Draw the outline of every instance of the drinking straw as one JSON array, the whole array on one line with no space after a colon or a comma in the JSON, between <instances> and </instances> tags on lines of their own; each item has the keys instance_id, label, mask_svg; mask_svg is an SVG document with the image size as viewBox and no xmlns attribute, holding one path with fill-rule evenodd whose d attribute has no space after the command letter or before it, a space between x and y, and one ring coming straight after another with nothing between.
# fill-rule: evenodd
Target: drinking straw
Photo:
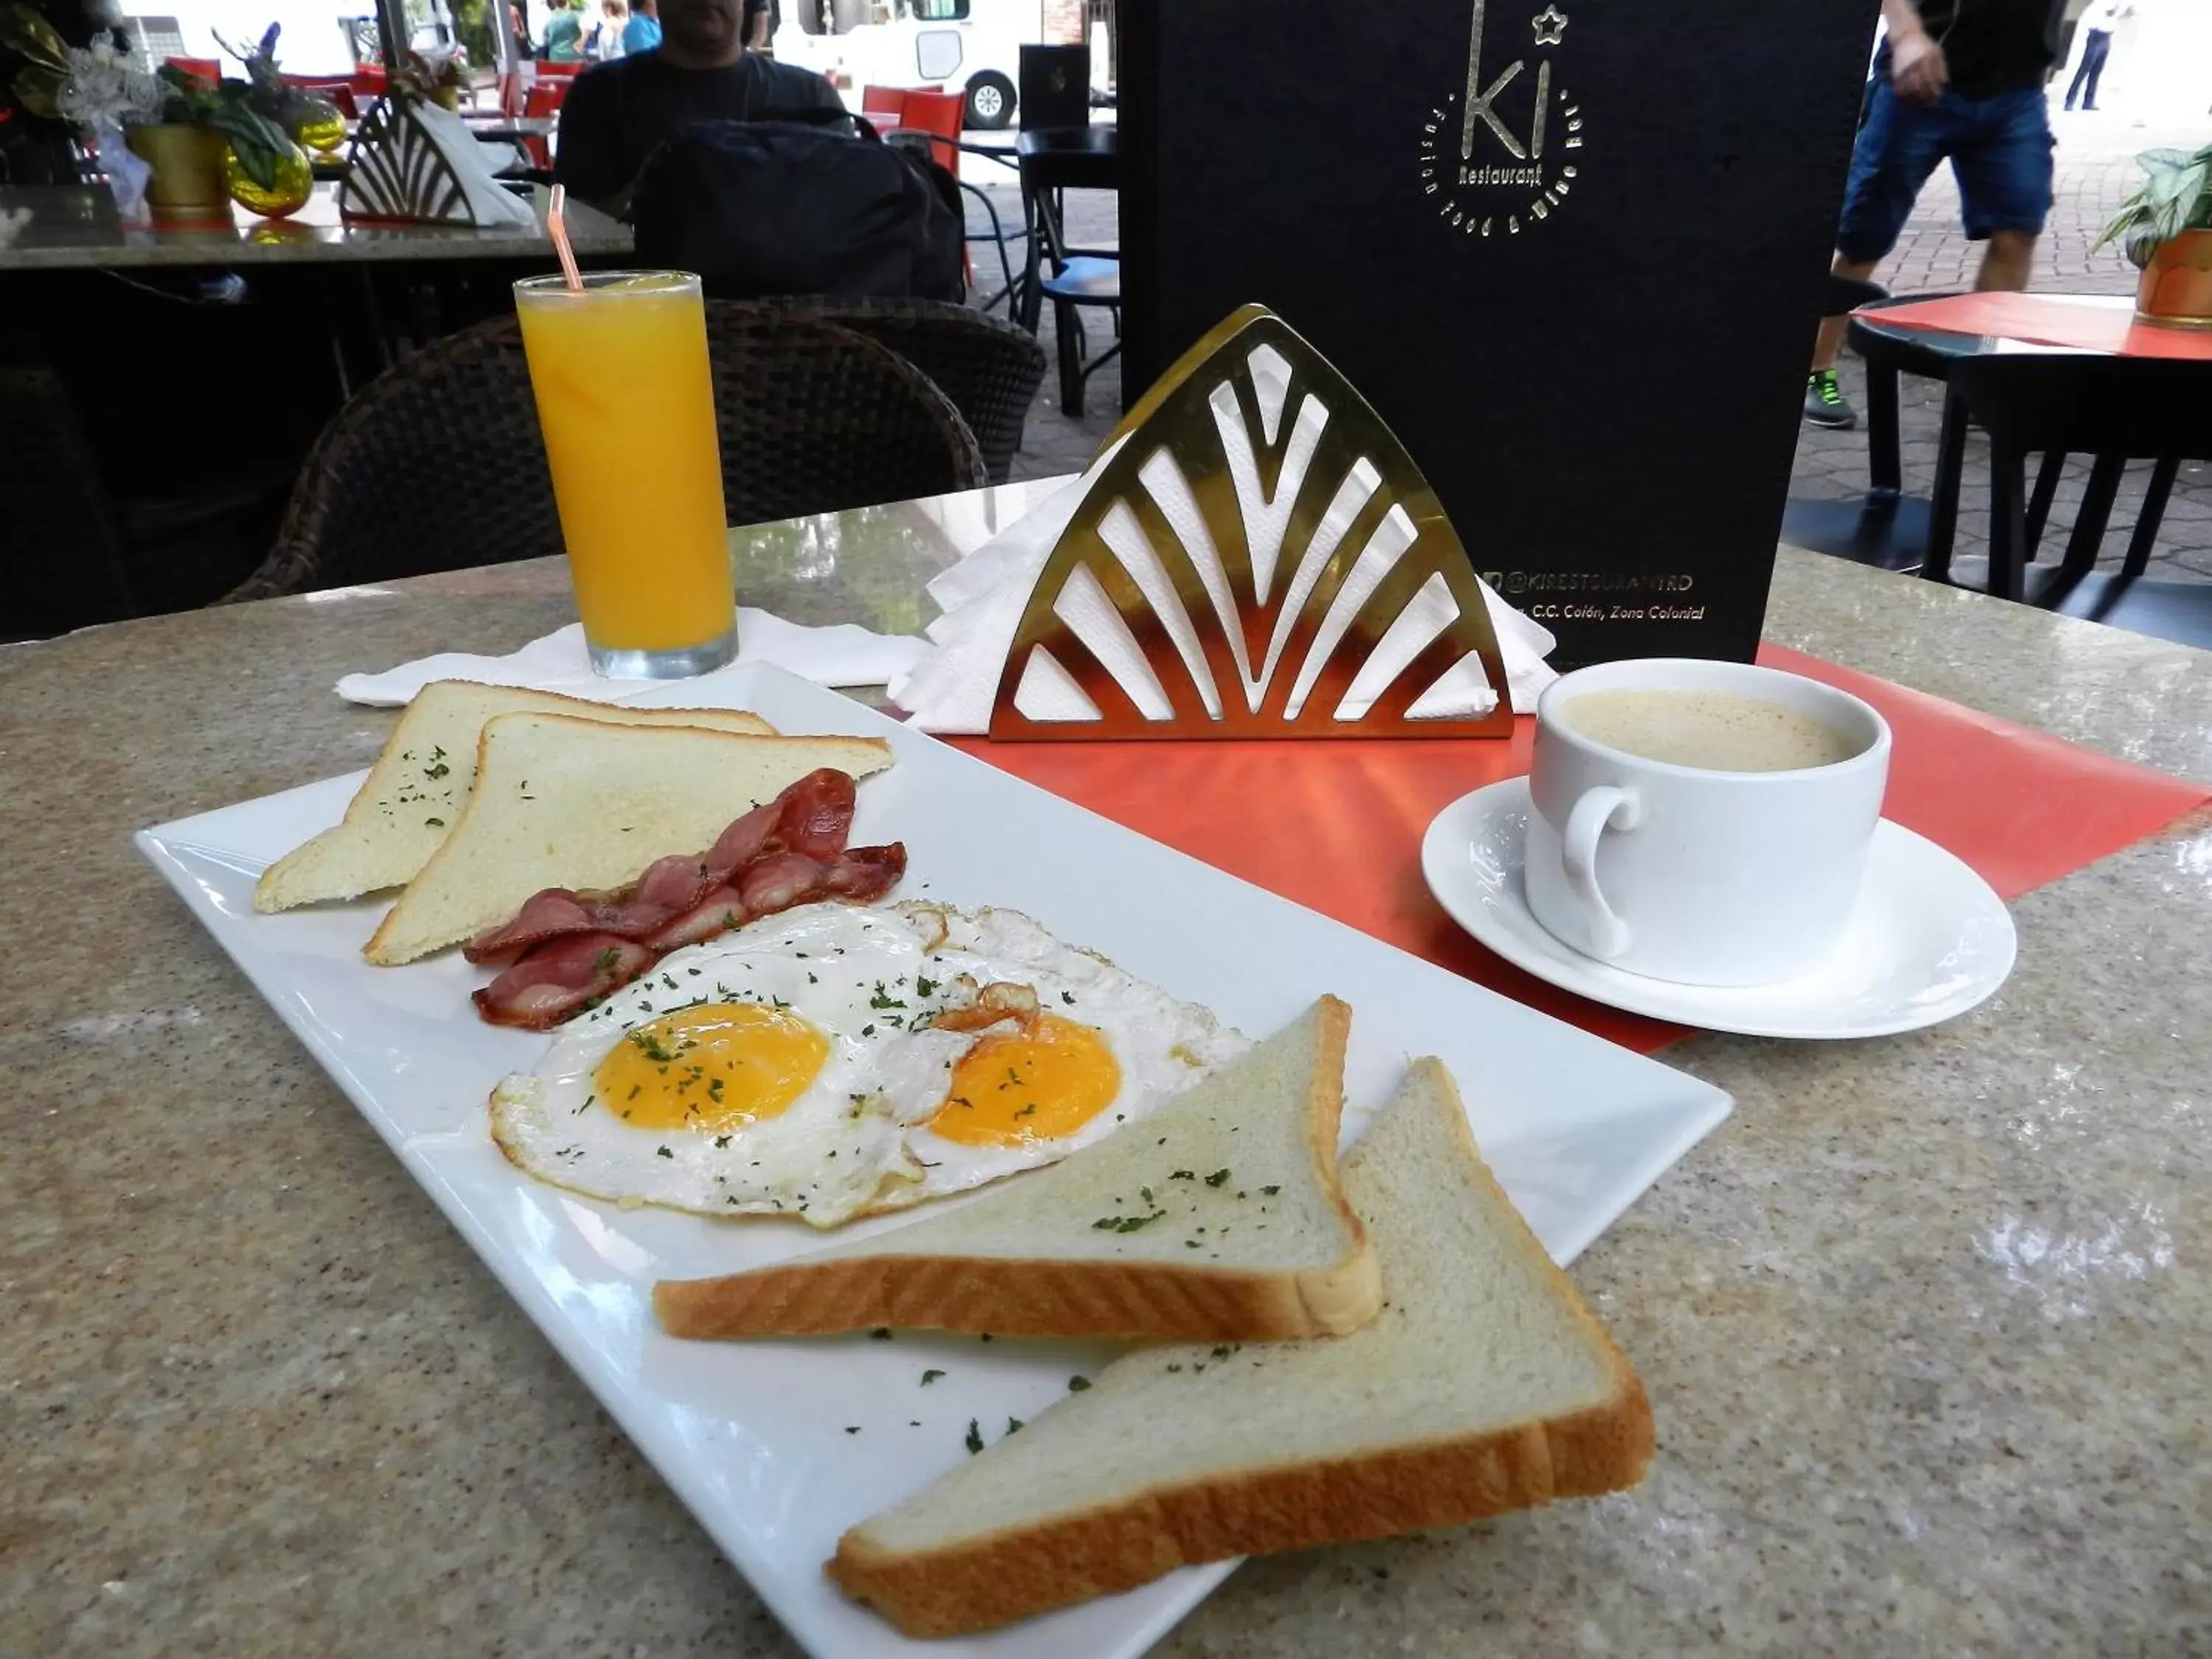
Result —
<instances>
[{"instance_id":1,"label":"drinking straw","mask_svg":"<svg viewBox=\"0 0 2212 1659\"><path fill-rule=\"evenodd\" d=\"M546 222L563 275L566 286L570 292L580 293L584 288L565 225L565 186L556 184L553 186Z\"/></svg>"}]
</instances>

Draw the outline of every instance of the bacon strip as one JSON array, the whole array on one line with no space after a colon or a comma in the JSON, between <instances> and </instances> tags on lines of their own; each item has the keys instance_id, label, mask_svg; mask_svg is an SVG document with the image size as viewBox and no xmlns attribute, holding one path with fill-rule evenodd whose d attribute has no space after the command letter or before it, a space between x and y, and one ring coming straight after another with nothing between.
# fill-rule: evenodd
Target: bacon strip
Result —
<instances>
[{"instance_id":1,"label":"bacon strip","mask_svg":"<svg viewBox=\"0 0 2212 1659\"><path fill-rule=\"evenodd\" d=\"M830 896L862 903L887 894L905 872L903 844L846 848L855 797L850 775L823 768L731 824L706 854L660 858L629 887L613 893L545 889L527 901L514 920L471 939L464 953L471 962L508 963L495 980L473 994L481 1015L491 1023L544 1030L558 1024L649 970L662 955L764 915Z\"/></svg>"}]
</instances>

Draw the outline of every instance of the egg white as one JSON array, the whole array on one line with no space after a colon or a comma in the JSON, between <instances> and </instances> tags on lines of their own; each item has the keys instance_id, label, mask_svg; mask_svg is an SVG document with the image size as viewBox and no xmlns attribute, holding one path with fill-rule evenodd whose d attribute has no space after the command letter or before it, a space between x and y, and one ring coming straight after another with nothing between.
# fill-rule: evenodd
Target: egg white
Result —
<instances>
[{"instance_id":1,"label":"egg white","mask_svg":"<svg viewBox=\"0 0 2212 1659\"><path fill-rule=\"evenodd\" d=\"M944 1101L952 1066L975 1039L974 1033L909 1029L914 1017L896 988L911 984L936 930L933 919L914 921L895 912L829 902L804 908L669 955L651 973L563 1027L533 1073L505 1079L491 1097L492 1134L510 1161L538 1178L594 1197L715 1215L793 1214L817 1226L832 1226L861 1211L888 1180L902 1183L921 1173L902 1141L902 1127L933 1114ZM784 1006L827 1036L830 1049L818 1073L781 1113L724 1131L635 1127L621 1117L622 1103L596 1099L593 1073L615 1045L662 1015L690 1005L731 1002Z\"/></svg>"},{"instance_id":2,"label":"egg white","mask_svg":"<svg viewBox=\"0 0 2212 1659\"><path fill-rule=\"evenodd\" d=\"M1035 1136L1010 1146L975 1146L946 1139L920 1121L904 1130L905 1146L919 1167L914 1182L886 1188L874 1208L897 1208L1050 1164L1135 1122L1251 1045L1250 1042L1200 1005L1180 1000L1095 953L1067 944L1020 911L990 908L968 915L929 903L897 906L919 925L933 915L944 937L925 957L922 975L940 990L969 979L980 986L1008 982L1034 987L1040 1011L1097 1029L1114 1054L1121 1073L1118 1093L1103 1109L1072 1133L1057 1137Z\"/></svg>"},{"instance_id":3,"label":"egg white","mask_svg":"<svg viewBox=\"0 0 2212 1659\"><path fill-rule=\"evenodd\" d=\"M647 975L566 1024L534 1070L503 1079L490 1097L492 1135L510 1161L535 1177L587 1196L716 1216L792 1215L818 1227L961 1191L1057 1159L1131 1125L1250 1045L1204 1006L1177 1000L1094 953L1066 944L1020 912L988 908L969 915L924 902L864 908L830 902L803 907L669 955ZM826 1036L830 1048L818 1073L781 1113L723 1131L638 1127L622 1119L623 1103L597 1099L593 1073L615 1045L672 1011L693 1005L748 1002L786 1008ZM1072 1133L1000 1146L972 1146L933 1133L928 1122L945 1103L957 1062L982 1036L1015 1026L940 1030L932 1022L1000 985L1033 988L1039 1010L1097 1030L1119 1066L1119 1088L1109 1103Z\"/></svg>"}]
</instances>

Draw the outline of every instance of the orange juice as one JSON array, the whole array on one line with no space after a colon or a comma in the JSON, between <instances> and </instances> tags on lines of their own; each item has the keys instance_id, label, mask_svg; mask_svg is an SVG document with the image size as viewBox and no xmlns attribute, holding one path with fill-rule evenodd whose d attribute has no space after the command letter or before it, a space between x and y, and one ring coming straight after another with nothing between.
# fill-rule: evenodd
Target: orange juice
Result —
<instances>
[{"instance_id":1,"label":"orange juice","mask_svg":"<svg viewBox=\"0 0 2212 1659\"><path fill-rule=\"evenodd\" d=\"M518 313L580 613L596 668L620 677L664 678L704 672L735 655L735 599L729 570L719 445L702 298L697 277L678 273L594 273L574 293L554 276L516 283Z\"/></svg>"}]
</instances>

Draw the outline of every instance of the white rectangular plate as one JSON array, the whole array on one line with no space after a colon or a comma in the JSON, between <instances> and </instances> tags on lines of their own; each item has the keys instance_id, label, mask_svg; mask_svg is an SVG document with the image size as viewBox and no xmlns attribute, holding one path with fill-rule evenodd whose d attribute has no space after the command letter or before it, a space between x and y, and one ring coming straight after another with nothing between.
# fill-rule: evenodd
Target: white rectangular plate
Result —
<instances>
[{"instance_id":1,"label":"white rectangular plate","mask_svg":"<svg viewBox=\"0 0 2212 1659\"><path fill-rule=\"evenodd\" d=\"M1104 1357L1098 1347L912 1335L726 1345L678 1342L659 1334L648 1306L653 1280L736 1270L802 1252L821 1237L796 1223L734 1223L600 1204L532 1182L506 1163L487 1136L485 1097L501 1075L533 1065L549 1039L481 1024L466 994L484 976L453 955L398 970L370 968L358 953L383 908L372 902L257 916L251 889L267 863L340 817L358 773L142 831L142 848L801 1642L824 1659L905 1655L1124 1658L1142 1653L1234 1567L1189 1569L1139 1589L972 1640L915 1644L841 1597L822 1576L840 1532L961 1462L971 1418L994 1440L1010 1418L1031 1419ZM862 787L854 842L903 839L910 856L906 896L1013 907L1257 1036L1287 1023L1323 992L1342 995L1356 1011L1346 1083L1348 1139L1416 1054L1441 1055L1462 1083L1476 1137L1504 1186L1558 1260L1569 1261L1729 1111L1729 1097L1114 824L839 696L769 667L717 677L718 700L758 711L783 732L884 736L898 763ZM633 700L681 705L700 690L679 684Z\"/></svg>"}]
</instances>

